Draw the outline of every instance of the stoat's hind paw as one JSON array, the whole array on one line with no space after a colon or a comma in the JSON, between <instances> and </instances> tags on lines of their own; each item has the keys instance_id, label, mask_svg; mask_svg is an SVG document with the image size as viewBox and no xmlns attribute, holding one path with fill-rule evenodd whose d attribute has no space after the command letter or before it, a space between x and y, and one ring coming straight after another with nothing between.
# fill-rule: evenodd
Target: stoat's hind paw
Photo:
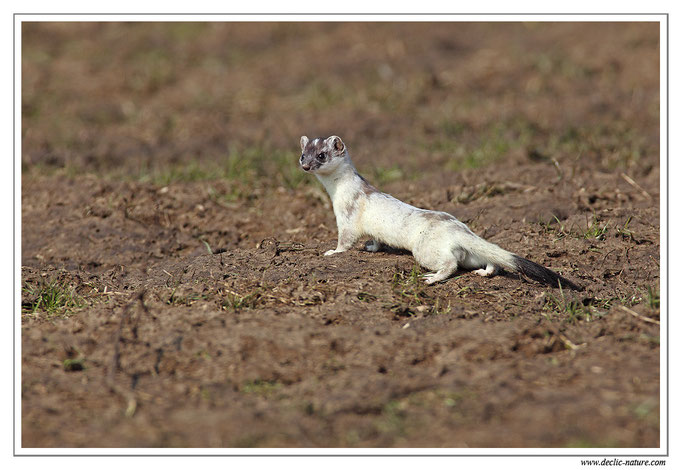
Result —
<instances>
[{"instance_id":1,"label":"stoat's hind paw","mask_svg":"<svg viewBox=\"0 0 682 470\"><path fill-rule=\"evenodd\" d=\"M324 253L324 256L328 256L338 253L338 251L336 250L329 250Z\"/></svg>"},{"instance_id":2,"label":"stoat's hind paw","mask_svg":"<svg viewBox=\"0 0 682 470\"><path fill-rule=\"evenodd\" d=\"M439 272L432 273L428 273L423 275L422 278L426 284L433 284L437 282L443 281L449 277L449 274L446 274L439 271Z\"/></svg>"},{"instance_id":3,"label":"stoat's hind paw","mask_svg":"<svg viewBox=\"0 0 682 470\"><path fill-rule=\"evenodd\" d=\"M457 262L451 260L451 261L445 264L441 269L434 273L428 273L422 276L422 279L424 279L425 283L430 284L446 280L457 270Z\"/></svg>"},{"instance_id":4,"label":"stoat's hind paw","mask_svg":"<svg viewBox=\"0 0 682 470\"><path fill-rule=\"evenodd\" d=\"M484 277L488 277L493 275L496 273L496 269L494 265L490 264L489 264L485 267L487 268L482 268L474 271L474 273Z\"/></svg>"}]
</instances>

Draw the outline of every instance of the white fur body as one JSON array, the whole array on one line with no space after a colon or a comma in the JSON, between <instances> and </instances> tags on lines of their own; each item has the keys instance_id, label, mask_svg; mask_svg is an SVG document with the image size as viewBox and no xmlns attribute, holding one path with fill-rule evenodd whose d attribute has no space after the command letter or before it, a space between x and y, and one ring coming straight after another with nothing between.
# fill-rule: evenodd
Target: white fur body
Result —
<instances>
[{"instance_id":1,"label":"white fur body","mask_svg":"<svg viewBox=\"0 0 682 470\"><path fill-rule=\"evenodd\" d=\"M348 250L360 237L369 237L374 241L368 247L373 252L381 248L378 242L394 248L409 250L420 265L441 275L427 275L426 279L436 278L432 282L441 280L455 272L458 267L469 269L485 268L479 274L489 275L495 273L495 268L500 267L514 270L512 254L478 237L463 223L450 214L416 208L382 192L365 193L362 188L364 181L354 172L351 177L340 181L327 177L317 176L331 194L335 193L332 199L339 235L337 248L324 253L328 255Z\"/></svg>"},{"instance_id":2,"label":"white fur body","mask_svg":"<svg viewBox=\"0 0 682 470\"><path fill-rule=\"evenodd\" d=\"M302 151L301 164L304 170L313 172L324 186L330 196L336 218L338 233L337 249L326 251L326 256L346 251L361 237L370 237L373 241L366 246L367 251L378 251L383 244L396 248L409 250L420 265L435 272L424 275L426 283L442 281L450 276L460 267L477 270L478 274L485 276L493 275L499 267L517 272L513 254L477 236L463 223L448 213L421 209L410 205L377 190L364 180L357 172L344 145L337 136L331 136L322 143L319 138L312 142L303 136L301 140ZM325 154L324 160L316 162L315 157Z\"/></svg>"}]
</instances>

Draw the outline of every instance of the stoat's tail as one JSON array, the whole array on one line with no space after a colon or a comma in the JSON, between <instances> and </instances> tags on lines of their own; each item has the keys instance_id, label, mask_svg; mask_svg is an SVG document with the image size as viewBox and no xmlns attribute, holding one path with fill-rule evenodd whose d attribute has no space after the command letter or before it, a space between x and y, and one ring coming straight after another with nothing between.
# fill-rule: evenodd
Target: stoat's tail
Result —
<instances>
[{"instance_id":1,"label":"stoat's tail","mask_svg":"<svg viewBox=\"0 0 682 470\"><path fill-rule=\"evenodd\" d=\"M583 287L579 286L555 272L534 262L507 251L494 244L477 237L478 241L474 243L476 254L490 263L494 265L514 272L518 272L532 279L552 287L568 288L573 290L582 291Z\"/></svg>"},{"instance_id":2,"label":"stoat's tail","mask_svg":"<svg viewBox=\"0 0 682 470\"><path fill-rule=\"evenodd\" d=\"M578 291L582 291L583 287L577 285L555 272L529 260L516 255L512 255L516 269L520 273L530 278L553 287L569 288Z\"/></svg>"}]
</instances>

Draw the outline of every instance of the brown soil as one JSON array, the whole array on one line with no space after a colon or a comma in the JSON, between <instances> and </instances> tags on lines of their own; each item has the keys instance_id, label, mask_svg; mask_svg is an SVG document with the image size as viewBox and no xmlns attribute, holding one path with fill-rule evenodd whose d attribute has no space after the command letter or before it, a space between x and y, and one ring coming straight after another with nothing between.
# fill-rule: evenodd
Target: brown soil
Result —
<instances>
[{"instance_id":1,"label":"brown soil","mask_svg":"<svg viewBox=\"0 0 682 470\"><path fill-rule=\"evenodd\" d=\"M659 41L657 24L409 23L135 24L23 24L22 55L22 446L27 447L659 447ZM560 291L509 274L485 279L467 271L440 285L426 286L417 277L421 270L407 253L350 251L330 258L320 255L336 245L335 219L321 185L296 167L302 133L312 137L338 134L345 140L361 173L383 190L420 207L449 211L490 241L544 265L585 286L585 292Z\"/></svg>"}]
</instances>

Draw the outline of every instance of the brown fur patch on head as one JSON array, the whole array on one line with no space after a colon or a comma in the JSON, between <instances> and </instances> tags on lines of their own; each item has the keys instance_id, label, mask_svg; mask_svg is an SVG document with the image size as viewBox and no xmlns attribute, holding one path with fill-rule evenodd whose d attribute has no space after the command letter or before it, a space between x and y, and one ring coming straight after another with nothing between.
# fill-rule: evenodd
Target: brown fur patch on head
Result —
<instances>
[{"instance_id":1,"label":"brown fur patch on head","mask_svg":"<svg viewBox=\"0 0 682 470\"><path fill-rule=\"evenodd\" d=\"M331 160L337 158L345 158L346 154L346 147L342 140L337 136L331 136L325 139L317 138L310 140L306 136L302 136L300 141L302 152L299 162L302 168L306 171L315 171Z\"/></svg>"},{"instance_id":2,"label":"brown fur patch on head","mask_svg":"<svg viewBox=\"0 0 682 470\"><path fill-rule=\"evenodd\" d=\"M316 138L311 140L304 140L302 137L301 141L302 149L302 154L300 160L301 167L306 171L315 171L332 158L332 155L325 140L320 138Z\"/></svg>"},{"instance_id":3,"label":"brown fur patch on head","mask_svg":"<svg viewBox=\"0 0 682 470\"><path fill-rule=\"evenodd\" d=\"M326 146L324 140L320 138L316 138L306 142L306 143L302 150L304 154L313 155L317 155L326 151Z\"/></svg>"}]
</instances>

